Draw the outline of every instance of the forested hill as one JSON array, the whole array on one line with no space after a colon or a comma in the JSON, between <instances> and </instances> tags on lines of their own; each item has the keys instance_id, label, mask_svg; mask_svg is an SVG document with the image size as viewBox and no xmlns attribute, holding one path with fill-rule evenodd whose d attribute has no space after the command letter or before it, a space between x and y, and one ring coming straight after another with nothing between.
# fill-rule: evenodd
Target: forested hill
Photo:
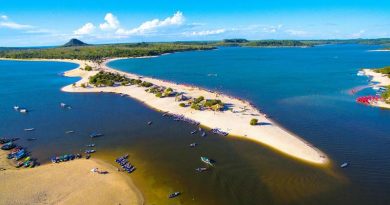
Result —
<instances>
[{"instance_id":1,"label":"forested hill","mask_svg":"<svg viewBox=\"0 0 390 205\"><path fill-rule=\"evenodd\" d=\"M10 58L23 59L34 58L57 59L70 59L93 60L99 60L104 58L125 57L135 57L161 55L161 54L184 51L197 50L207 50L225 46L256 47L310 47L322 44L360 44L379 45L390 46L390 38L374 39L359 39L337 40L251 40L241 39L227 39L220 41L196 41L164 43L139 43L117 44L93 45L89 45L76 39L73 39L63 46L57 47L33 48L4 48L0 49L0 58Z\"/></svg>"}]
</instances>

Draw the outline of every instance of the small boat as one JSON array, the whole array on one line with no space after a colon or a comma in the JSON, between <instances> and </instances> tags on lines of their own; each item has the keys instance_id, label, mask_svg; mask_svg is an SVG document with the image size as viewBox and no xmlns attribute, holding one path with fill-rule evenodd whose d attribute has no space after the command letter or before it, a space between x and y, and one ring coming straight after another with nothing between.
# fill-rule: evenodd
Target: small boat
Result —
<instances>
[{"instance_id":1,"label":"small boat","mask_svg":"<svg viewBox=\"0 0 390 205\"><path fill-rule=\"evenodd\" d=\"M67 105L65 103L61 102L60 105L61 107L65 108Z\"/></svg>"},{"instance_id":2,"label":"small boat","mask_svg":"<svg viewBox=\"0 0 390 205\"><path fill-rule=\"evenodd\" d=\"M33 141L37 140L37 138L27 138L27 141Z\"/></svg>"},{"instance_id":3,"label":"small boat","mask_svg":"<svg viewBox=\"0 0 390 205\"><path fill-rule=\"evenodd\" d=\"M13 109L17 111L21 108L20 107L16 105L12 108L15 108Z\"/></svg>"},{"instance_id":4,"label":"small boat","mask_svg":"<svg viewBox=\"0 0 390 205\"><path fill-rule=\"evenodd\" d=\"M191 130L191 134L193 134L197 133L197 130L193 130L192 132Z\"/></svg>"},{"instance_id":5,"label":"small boat","mask_svg":"<svg viewBox=\"0 0 390 205\"><path fill-rule=\"evenodd\" d=\"M191 143L189 146L192 148L196 147L197 145L197 143Z\"/></svg>"},{"instance_id":6,"label":"small boat","mask_svg":"<svg viewBox=\"0 0 390 205\"><path fill-rule=\"evenodd\" d=\"M24 131L34 131L36 129L34 128L25 128Z\"/></svg>"},{"instance_id":7,"label":"small boat","mask_svg":"<svg viewBox=\"0 0 390 205\"><path fill-rule=\"evenodd\" d=\"M95 153L97 151L93 149L89 150L86 150L85 153L88 154Z\"/></svg>"},{"instance_id":8,"label":"small boat","mask_svg":"<svg viewBox=\"0 0 390 205\"><path fill-rule=\"evenodd\" d=\"M92 138L100 137L104 135L100 133L93 133L89 136Z\"/></svg>"},{"instance_id":9,"label":"small boat","mask_svg":"<svg viewBox=\"0 0 390 205\"><path fill-rule=\"evenodd\" d=\"M151 125L152 125L152 123L154 122L150 121L146 124Z\"/></svg>"},{"instance_id":10,"label":"small boat","mask_svg":"<svg viewBox=\"0 0 390 205\"><path fill-rule=\"evenodd\" d=\"M204 167L201 167L194 169L198 172L203 172L208 170L208 168Z\"/></svg>"},{"instance_id":11,"label":"small boat","mask_svg":"<svg viewBox=\"0 0 390 205\"><path fill-rule=\"evenodd\" d=\"M20 138L0 138L0 144L4 144L18 140Z\"/></svg>"},{"instance_id":12,"label":"small boat","mask_svg":"<svg viewBox=\"0 0 390 205\"><path fill-rule=\"evenodd\" d=\"M64 132L67 134L75 133L74 132L73 130L69 130L69 131Z\"/></svg>"},{"instance_id":13,"label":"small boat","mask_svg":"<svg viewBox=\"0 0 390 205\"><path fill-rule=\"evenodd\" d=\"M349 164L349 163L346 162L340 165L341 168L345 168L350 165Z\"/></svg>"},{"instance_id":14,"label":"small boat","mask_svg":"<svg viewBox=\"0 0 390 205\"><path fill-rule=\"evenodd\" d=\"M175 192L171 194L167 197L170 198L174 198L180 195L182 193L179 192Z\"/></svg>"},{"instance_id":15,"label":"small boat","mask_svg":"<svg viewBox=\"0 0 390 205\"><path fill-rule=\"evenodd\" d=\"M16 147L16 145L11 142L9 142L5 144L0 148L3 150L10 150Z\"/></svg>"},{"instance_id":16,"label":"small boat","mask_svg":"<svg viewBox=\"0 0 390 205\"><path fill-rule=\"evenodd\" d=\"M95 147L95 144L89 144L87 145L85 146L87 147Z\"/></svg>"},{"instance_id":17,"label":"small boat","mask_svg":"<svg viewBox=\"0 0 390 205\"><path fill-rule=\"evenodd\" d=\"M22 113L27 113L29 111L26 109L19 109L19 112Z\"/></svg>"},{"instance_id":18,"label":"small boat","mask_svg":"<svg viewBox=\"0 0 390 205\"><path fill-rule=\"evenodd\" d=\"M200 135L203 137L205 137L207 135L206 132L204 132Z\"/></svg>"},{"instance_id":19,"label":"small boat","mask_svg":"<svg viewBox=\"0 0 390 205\"><path fill-rule=\"evenodd\" d=\"M201 157L201 161L211 166L214 166L212 162L213 161L206 157Z\"/></svg>"},{"instance_id":20,"label":"small boat","mask_svg":"<svg viewBox=\"0 0 390 205\"><path fill-rule=\"evenodd\" d=\"M200 126L198 129L199 132L202 132L203 130Z\"/></svg>"}]
</instances>

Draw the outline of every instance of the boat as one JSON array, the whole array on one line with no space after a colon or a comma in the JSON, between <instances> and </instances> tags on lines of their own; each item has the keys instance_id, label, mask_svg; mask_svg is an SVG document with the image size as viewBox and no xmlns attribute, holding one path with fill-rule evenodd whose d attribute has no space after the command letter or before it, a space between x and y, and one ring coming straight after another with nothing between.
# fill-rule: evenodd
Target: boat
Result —
<instances>
[{"instance_id":1,"label":"boat","mask_svg":"<svg viewBox=\"0 0 390 205\"><path fill-rule=\"evenodd\" d=\"M194 169L198 172L203 172L208 170L208 168L204 167L201 167Z\"/></svg>"},{"instance_id":2,"label":"boat","mask_svg":"<svg viewBox=\"0 0 390 205\"><path fill-rule=\"evenodd\" d=\"M20 107L16 105L12 108L15 108L13 109L17 111L21 108Z\"/></svg>"},{"instance_id":3,"label":"boat","mask_svg":"<svg viewBox=\"0 0 390 205\"><path fill-rule=\"evenodd\" d=\"M65 108L69 109L73 108L71 106L64 103L60 103L61 108Z\"/></svg>"},{"instance_id":4,"label":"boat","mask_svg":"<svg viewBox=\"0 0 390 205\"><path fill-rule=\"evenodd\" d=\"M171 193L168 197L169 198L173 198L177 197L182 193L178 192L173 192L175 193Z\"/></svg>"},{"instance_id":5,"label":"boat","mask_svg":"<svg viewBox=\"0 0 390 205\"><path fill-rule=\"evenodd\" d=\"M154 122L150 121L146 124L150 125Z\"/></svg>"},{"instance_id":6,"label":"boat","mask_svg":"<svg viewBox=\"0 0 390 205\"><path fill-rule=\"evenodd\" d=\"M0 144L4 144L18 140L20 138L0 138Z\"/></svg>"},{"instance_id":7,"label":"boat","mask_svg":"<svg viewBox=\"0 0 390 205\"><path fill-rule=\"evenodd\" d=\"M191 130L191 134L193 134L197 133L197 130L193 130L192 132Z\"/></svg>"},{"instance_id":8,"label":"boat","mask_svg":"<svg viewBox=\"0 0 390 205\"><path fill-rule=\"evenodd\" d=\"M3 150L10 150L16 147L16 145L11 142L9 142L5 144L0 148Z\"/></svg>"},{"instance_id":9,"label":"boat","mask_svg":"<svg viewBox=\"0 0 390 205\"><path fill-rule=\"evenodd\" d=\"M27 141L32 141L37 140L37 138L27 138Z\"/></svg>"},{"instance_id":10,"label":"boat","mask_svg":"<svg viewBox=\"0 0 390 205\"><path fill-rule=\"evenodd\" d=\"M340 165L341 168L345 168L350 165L349 164L349 163L346 162Z\"/></svg>"},{"instance_id":11,"label":"boat","mask_svg":"<svg viewBox=\"0 0 390 205\"><path fill-rule=\"evenodd\" d=\"M85 146L87 147L95 147L95 144L89 144L87 145Z\"/></svg>"},{"instance_id":12,"label":"boat","mask_svg":"<svg viewBox=\"0 0 390 205\"><path fill-rule=\"evenodd\" d=\"M34 131L36 129L34 128L25 128L24 131Z\"/></svg>"},{"instance_id":13,"label":"boat","mask_svg":"<svg viewBox=\"0 0 390 205\"><path fill-rule=\"evenodd\" d=\"M69 131L64 132L67 134L75 133L74 132L73 130L69 130Z\"/></svg>"},{"instance_id":14,"label":"boat","mask_svg":"<svg viewBox=\"0 0 390 205\"><path fill-rule=\"evenodd\" d=\"M97 151L93 149L89 150L86 150L85 153L88 154L95 153Z\"/></svg>"},{"instance_id":15,"label":"boat","mask_svg":"<svg viewBox=\"0 0 390 205\"><path fill-rule=\"evenodd\" d=\"M29 111L26 109L19 109L19 112L22 113L27 113Z\"/></svg>"},{"instance_id":16,"label":"boat","mask_svg":"<svg viewBox=\"0 0 390 205\"><path fill-rule=\"evenodd\" d=\"M205 137L207 135L204 131L201 135L203 137Z\"/></svg>"},{"instance_id":17,"label":"boat","mask_svg":"<svg viewBox=\"0 0 390 205\"><path fill-rule=\"evenodd\" d=\"M192 148L197 146L197 143L191 143L189 146Z\"/></svg>"},{"instance_id":18,"label":"boat","mask_svg":"<svg viewBox=\"0 0 390 205\"><path fill-rule=\"evenodd\" d=\"M201 161L211 166L214 166L212 160L208 159L210 158L205 157L201 157Z\"/></svg>"},{"instance_id":19,"label":"boat","mask_svg":"<svg viewBox=\"0 0 390 205\"><path fill-rule=\"evenodd\" d=\"M104 135L100 133L93 133L89 135L91 136L89 137L93 138L100 137Z\"/></svg>"}]
</instances>

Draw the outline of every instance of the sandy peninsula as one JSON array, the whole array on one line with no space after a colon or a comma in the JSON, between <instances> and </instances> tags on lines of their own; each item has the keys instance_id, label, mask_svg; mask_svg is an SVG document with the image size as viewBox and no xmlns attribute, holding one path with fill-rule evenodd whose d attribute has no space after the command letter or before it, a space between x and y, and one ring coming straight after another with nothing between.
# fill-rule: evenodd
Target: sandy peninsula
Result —
<instances>
[{"instance_id":1,"label":"sandy peninsula","mask_svg":"<svg viewBox=\"0 0 390 205\"><path fill-rule=\"evenodd\" d=\"M211 128L217 128L230 134L229 136L234 136L254 141L270 147L291 157L311 163L323 165L329 162L328 157L318 149L303 139L279 126L269 119L262 113L248 102L243 100L197 87L170 82L148 77L127 73L113 69L107 66L107 63L115 59L110 59L98 65L91 62L75 60L68 60L68 62L78 63L81 66L77 68L64 73L65 76L72 77L82 77L79 81L74 84L63 87L61 91L70 92L102 92L124 94L142 102L151 107L160 111L175 114L183 115L187 118L200 122L201 125ZM186 96L195 97L203 96L207 99L220 99L222 102L230 104L231 110L220 112L216 112L208 110L199 111L186 107L180 107L178 102L176 102L174 97L157 98L154 94L146 92L144 87L134 86L97 87L89 86L85 88L81 87L83 83L87 84L90 76L94 75L101 70L121 74L133 79L141 79L152 83L155 85L169 87L178 92L184 92ZM80 68L87 64L98 69L99 71L85 71ZM253 118L259 119L259 125L253 126L248 123Z\"/></svg>"},{"instance_id":2,"label":"sandy peninsula","mask_svg":"<svg viewBox=\"0 0 390 205\"><path fill-rule=\"evenodd\" d=\"M42 165L34 168L23 168L17 169L10 165L10 160L6 159L7 152L0 150L0 176L1 180L0 193L1 204L80 204L100 204L104 205L109 204L135 204L143 204L143 199L141 194L134 186L129 178L120 173L112 166L96 159L91 160L79 159L63 163ZM91 172L92 168L97 168L110 172L104 175Z\"/></svg>"},{"instance_id":3,"label":"sandy peninsula","mask_svg":"<svg viewBox=\"0 0 390 205\"><path fill-rule=\"evenodd\" d=\"M372 69L363 69L362 71L364 75L370 77L371 79L370 81L377 84L370 86L373 87L385 87L390 86L390 77L384 74L376 72ZM382 100L378 100L380 101L375 101L370 103L371 106L383 108L388 109L390 109L390 104L389 104Z\"/></svg>"}]
</instances>

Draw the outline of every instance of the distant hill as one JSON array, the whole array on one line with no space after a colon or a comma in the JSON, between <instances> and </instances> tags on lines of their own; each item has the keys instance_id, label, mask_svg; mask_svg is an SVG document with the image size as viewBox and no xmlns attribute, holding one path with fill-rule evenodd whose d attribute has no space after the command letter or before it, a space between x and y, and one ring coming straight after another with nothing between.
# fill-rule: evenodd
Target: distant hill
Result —
<instances>
[{"instance_id":1,"label":"distant hill","mask_svg":"<svg viewBox=\"0 0 390 205\"><path fill-rule=\"evenodd\" d=\"M87 44L77 39L73 39L75 38L71 39L70 41L63 45L63 47L67 47L82 46L86 46L90 44Z\"/></svg>"}]
</instances>

